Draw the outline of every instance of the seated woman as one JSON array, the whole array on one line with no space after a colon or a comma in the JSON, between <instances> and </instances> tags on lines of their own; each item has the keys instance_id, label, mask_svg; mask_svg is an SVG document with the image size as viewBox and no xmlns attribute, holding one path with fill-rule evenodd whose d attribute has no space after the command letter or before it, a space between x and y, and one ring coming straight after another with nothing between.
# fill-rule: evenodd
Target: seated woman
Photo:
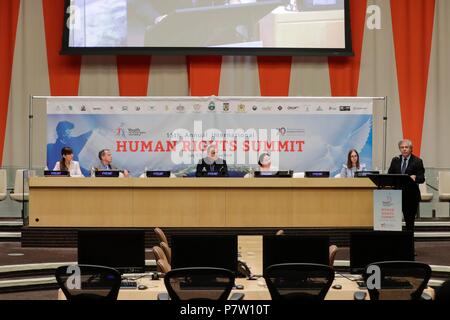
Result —
<instances>
[{"instance_id":1,"label":"seated woman","mask_svg":"<svg viewBox=\"0 0 450 320\"><path fill-rule=\"evenodd\" d=\"M272 167L271 157L269 153L264 153L260 155L258 163L259 167L259 171L278 171L279 169L273 166Z\"/></svg>"},{"instance_id":2,"label":"seated woman","mask_svg":"<svg viewBox=\"0 0 450 320\"><path fill-rule=\"evenodd\" d=\"M360 164L359 157L359 153L354 149L353 149L349 151L347 159L347 164L344 164L342 169L341 172L341 178L352 178L355 176L355 172L359 171L363 171L367 169L366 168L365 164Z\"/></svg>"},{"instance_id":3,"label":"seated woman","mask_svg":"<svg viewBox=\"0 0 450 320\"><path fill-rule=\"evenodd\" d=\"M276 167L272 166L271 157L269 153L264 153L259 156L258 165L259 166L258 170L264 172L276 172L280 170ZM244 178L248 178L253 177L253 172L252 172L245 174Z\"/></svg>"},{"instance_id":4,"label":"seated woman","mask_svg":"<svg viewBox=\"0 0 450 320\"><path fill-rule=\"evenodd\" d=\"M56 164L53 170L58 171L68 171L71 177L84 177L81 171L80 167L79 162L73 160L73 152L72 148L68 147L64 147L61 151L61 155L62 157L60 161L56 162Z\"/></svg>"},{"instance_id":5,"label":"seated woman","mask_svg":"<svg viewBox=\"0 0 450 320\"><path fill-rule=\"evenodd\" d=\"M196 176L199 177L206 176L208 172L214 172L218 173L218 176L228 176L228 169L226 161L218 156L217 148L214 144L207 147L207 157L201 159L197 165L196 172Z\"/></svg>"}]
</instances>

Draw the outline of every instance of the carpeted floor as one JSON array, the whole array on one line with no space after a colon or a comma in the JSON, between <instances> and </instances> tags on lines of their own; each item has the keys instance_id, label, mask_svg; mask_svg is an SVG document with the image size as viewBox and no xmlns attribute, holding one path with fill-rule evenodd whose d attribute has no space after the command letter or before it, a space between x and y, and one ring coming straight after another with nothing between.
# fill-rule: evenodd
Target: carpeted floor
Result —
<instances>
[{"instance_id":1,"label":"carpeted floor","mask_svg":"<svg viewBox=\"0 0 450 320\"><path fill-rule=\"evenodd\" d=\"M0 243L0 266L5 265L54 262L72 262L77 261L77 249L73 248L22 248L19 243ZM434 265L446 265L450 266L450 241L444 242L416 242L416 260ZM349 248L339 248L336 259L339 260L349 260ZM147 251L146 255L146 259L152 259L153 257L151 253ZM15 254L23 254L18 256Z\"/></svg>"},{"instance_id":2,"label":"carpeted floor","mask_svg":"<svg viewBox=\"0 0 450 320\"><path fill-rule=\"evenodd\" d=\"M6 293L0 294L0 300L57 300L58 291L56 290L45 290L43 291L30 291L22 292Z\"/></svg>"}]
</instances>

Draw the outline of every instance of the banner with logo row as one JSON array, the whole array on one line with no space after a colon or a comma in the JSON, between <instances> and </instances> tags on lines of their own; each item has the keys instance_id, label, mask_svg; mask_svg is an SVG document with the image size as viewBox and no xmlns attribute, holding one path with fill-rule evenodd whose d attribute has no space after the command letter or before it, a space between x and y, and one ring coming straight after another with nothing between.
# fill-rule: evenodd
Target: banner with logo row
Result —
<instances>
[{"instance_id":1,"label":"banner with logo row","mask_svg":"<svg viewBox=\"0 0 450 320\"><path fill-rule=\"evenodd\" d=\"M73 148L75 160L80 162L83 174L88 175L91 167L99 165L98 152L106 147L113 152L113 164L117 167L129 170L133 176L139 176L146 170L169 170L180 176L194 175L196 165L206 154L207 147L212 144L216 146L220 157L226 159L231 175L242 176L252 168L256 170L259 156L264 153L270 153L274 168L299 172L310 170L326 170L336 174L340 172L350 149L356 149L360 154L360 162L365 164L368 169L372 167L373 100L368 98L311 98L235 97L167 97L129 98L87 97L53 97L47 100L47 165L50 170L61 157L61 149L66 146Z\"/></svg>"}]
</instances>

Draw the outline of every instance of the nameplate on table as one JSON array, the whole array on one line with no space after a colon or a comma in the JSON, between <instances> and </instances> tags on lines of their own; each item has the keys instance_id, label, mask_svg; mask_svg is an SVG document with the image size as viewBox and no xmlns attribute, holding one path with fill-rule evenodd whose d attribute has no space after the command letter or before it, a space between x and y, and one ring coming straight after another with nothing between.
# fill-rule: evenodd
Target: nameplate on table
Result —
<instances>
[{"instance_id":1,"label":"nameplate on table","mask_svg":"<svg viewBox=\"0 0 450 320\"><path fill-rule=\"evenodd\" d=\"M164 178L169 178L171 176L171 172L169 171L146 171L146 176L149 178L159 178L157 177Z\"/></svg>"},{"instance_id":2,"label":"nameplate on table","mask_svg":"<svg viewBox=\"0 0 450 320\"><path fill-rule=\"evenodd\" d=\"M47 177L68 177L70 176L69 171L59 170L60 171L52 170L45 170L44 172L44 176Z\"/></svg>"},{"instance_id":3,"label":"nameplate on table","mask_svg":"<svg viewBox=\"0 0 450 320\"><path fill-rule=\"evenodd\" d=\"M212 171L208 172L205 172L203 173L203 177L222 177L225 175L221 172L217 171Z\"/></svg>"},{"instance_id":4,"label":"nameplate on table","mask_svg":"<svg viewBox=\"0 0 450 320\"><path fill-rule=\"evenodd\" d=\"M368 177L370 175L377 175L381 173L378 171L358 171L356 172L355 172L354 176L355 178L359 178Z\"/></svg>"},{"instance_id":5,"label":"nameplate on table","mask_svg":"<svg viewBox=\"0 0 450 320\"><path fill-rule=\"evenodd\" d=\"M289 178L293 177L293 171L291 170L287 171L255 171L254 176L256 178Z\"/></svg>"},{"instance_id":6,"label":"nameplate on table","mask_svg":"<svg viewBox=\"0 0 450 320\"><path fill-rule=\"evenodd\" d=\"M306 171L305 174L305 178L329 178L330 176L330 172L328 171Z\"/></svg>"},{"instance_id":7,"label":"nameplate on table","mask_svg":"<svg viewBox=\"0 0 450 320\"><path fill-rule=\"evenodd\" d=\"M119 177L120 171L114 170L105 170L101 171L96 171L95 173L95 177L104 177L108 178L109 177Z\"/></svg>"}]
</instances>

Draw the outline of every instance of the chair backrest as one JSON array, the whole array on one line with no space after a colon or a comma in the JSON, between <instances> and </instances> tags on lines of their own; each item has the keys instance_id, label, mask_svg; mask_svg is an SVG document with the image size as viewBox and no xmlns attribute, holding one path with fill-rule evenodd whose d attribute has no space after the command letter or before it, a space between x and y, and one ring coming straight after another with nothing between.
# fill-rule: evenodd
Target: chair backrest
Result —
<instances>
[{"instance_id":1,"label":"chair backrest","mask_svg":"<svg viewBox=\"0 0 450 320\"><path fill-rule=\"evenodd\" d=\"M0 171L0 194L6 194L7 192L7 174L6 170L2 169Z\"/></svg>"},{"instance_id":2,"label":"chair backrest","mask_svg":"<svg viewBox=\"0 0 450 320\"><path fill-rule=\"evenodd\" d=\"M14 193L17 194L24 193L24 175L27 170L25 169L20 169L16 170L14 189Z\"/></svg>"},{"instance_id":3,"label":"chair backrest","mask_svg":"<svg viewBox=\"0 0 450 320\"><path fill-rule=\"evenodd\" d=\"M335 245L330 245L329 248L329 264L332 268L334 265L335 258L338 250L338 247Z\"/></svg>"},{"instance_id":4,"label":"chair backrest","mask_svg":"<svg viewBox=\"0 0 450 320\"><path fill-rule=\"evenodd\" d=\"M235 275L230 270L218 268L208 268L202 267L200 268L186 268L174 269L167 273L164 278L165 285L171 300L179 301L192 300L227 300L234 285Z\"/></svg>"},{"instance_id":5,"label":"chair backrest","mask_svg":"<svg viewBox=\"0 0 450 320\"><path fill-rule=\"evenodd\" d=\"M168 262L168 260L163 250L158 246L154 246L152 249L156 261L160 259L164 260Z\"/></svg>"},{"instance_id":6,"label":"chair backrest","mask_svg":"<svg viewBox=\"0 0 450 320\"><path fill-rule=\"evenodd\" d=\"M336 254L338 250L338 247L335 245L330 245L329 248L329 264L332 268L333 267L335 259ZM278 236L282 236L285 235L285 231L282 229L281 229L276 232L277 237Z\"/></svg>"},{"instance_id":7,"label":"chair backrest","mask_svg":"<svg viewBox=\"0 0 450 320\"><path fill-rule=\"evenodd\" d=\"M425 194L429 192L428 191L426 183L421 183L423 184L419 184L419 189L421 194Z\"/></svg>"},{"instance_id":8,"label":"chair backrest","mask_svg":"<svg viewBox=\"0 0 450 320\"><path fill-rule=\"evenodd\" d=\"M121 283L121 276L119 272L112 268L102 266L82 265L75 265L73 266L62 266L56 269L55 276L58 284L66 297L67 300L117 300L117 298ZM80 276L78 280L76 274L79 271Z\"/></svg>"},{"instance_id":9,"label":"chair backrest","mask_svg":"<svg viewBox=\"0 0 450 320\"><path fill-rule=\"evenodd\" d=\"M167 238L165 234L162 230L163 229L161 229L157 227L158 228L154 228L154 231L157 237L159 242L165 242L168 246L169 244Z\"/></svg>"},{"instance_id":10,"label":"chair backrest","mask_svg":"<svg viewBox=\"0 0 450 320\"><path fill-rule=\"evenodd\" d=\"M169 263L165 260L164 259L160 259L156 261L157 266L162 273L167 274L170 270L171 272L171 267Z\"/></svg>"},{"instance_id":11,"label":"chair backrest","mask_svg":"<svg viewBox=\"0 0 450 320\"><path fill-rule=\"evenodd\" d=\"M439 185L438 183L439 194L446 193L450 193L450 171L440 171L439 174Z\"/></svg>"},{"instance_id":12,"label":"chair backrest","mask_svg":"<svg viewBox=\"0 0 450 320\"><path fill-rule=\"evenodd\" d=\"M169 264L171 264L171 260L172 254L171 248L165 242L161 242L160 245L166 257Z\"/></svg>"},{"instance_id":13,"label":"chair backrest","mask_svg":"<svg viewBox=\"0 0 450 320\"><path fill-rule=\"evenodd\" d=\"M269 266L264 272L264 277L271 296L273 300L324 300L325 297L334 279L334 270L329 266L316 264L294 263L280 264Z\"/></svg>"},{"instance_id":14,"label":"chair backrest","mask_svg":"<svg viewBox=\"0 0 450 320\"><path fill-rule=\"evenodd\" d=\"M367 272L367 268L374 266L379 267L381 274L380 289L368 288L369 294L371 300L420 300L423 292L426 287L431 276L431 267L424 263L408 261L389 261L385 262L379 262L370 264L366 269L366 272L362 275L366 281L373 272Z\"/></svg>"},{"instance_id":15,"label":"chair backrest","mask_svg":"<svg viewBox=\"0 0 450 320\"><path fill-rule=\"evenodd\" d=\"M421 201L426 202L432 201L433 197L433 193L429 192L428 188L426 183L421 183L423 184L419 184L419 188L421 197Z\"/></svg>"},{"instance_id":16,"label":"chair backrest","mask_svg":"<svg viewBox=\"0 0 450 320\"><path fill-rule=\"evenodd\" d=\"M435 298L436 301L443 301L450 302L450 280L446 280L441 286L436 289Z\"/></svg>"}]
</instances>

